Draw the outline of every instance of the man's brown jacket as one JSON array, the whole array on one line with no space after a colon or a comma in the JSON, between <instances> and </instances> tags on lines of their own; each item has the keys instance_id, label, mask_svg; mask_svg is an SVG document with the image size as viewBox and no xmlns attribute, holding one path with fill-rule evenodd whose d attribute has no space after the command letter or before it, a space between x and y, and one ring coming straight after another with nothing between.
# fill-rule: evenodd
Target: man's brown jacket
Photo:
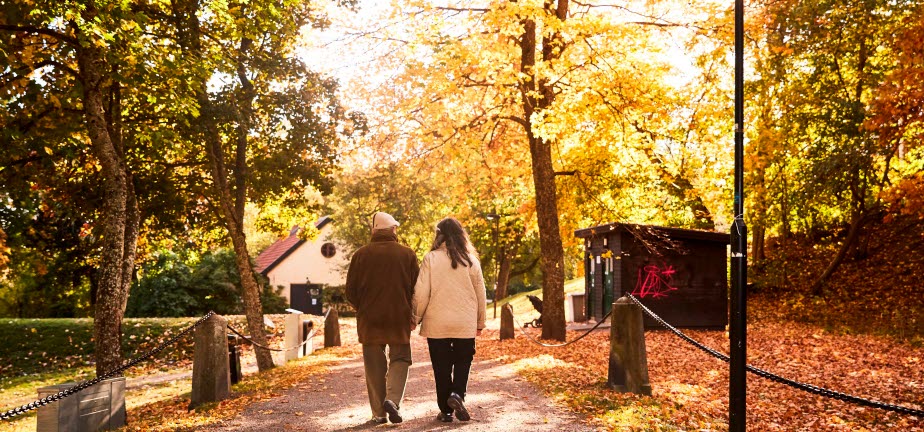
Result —
<instances>
[{"instance_id":1,"label":"man's brown jacket","mask_svg":"<svg viewBox=\"0 0 924 432\"><path fill-rule=\"evenodd\" d=\"M409 344L410 328L412 322L411 302L419 268L416 255L411 248L398 243L396 234L389 232L377 232L373 235L370 243L358 249L352 257L347 275L346 288L347 299L357 311L357 329L359 342L363 344Z\"/></svg>"}]
</instances>

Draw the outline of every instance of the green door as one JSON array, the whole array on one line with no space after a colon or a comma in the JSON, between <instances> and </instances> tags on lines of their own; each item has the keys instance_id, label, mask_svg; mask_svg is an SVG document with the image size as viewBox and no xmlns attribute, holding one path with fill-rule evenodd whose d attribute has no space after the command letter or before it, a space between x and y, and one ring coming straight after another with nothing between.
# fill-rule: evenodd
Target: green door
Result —
<instances>
[{"instance_id":1,"label":"green door","mask_svg":"<svg viewBox=\"0 0 924 432\"><path fill-rule=\"evenodd\" d=\"M613 273L613 257L607 257L603 259L604 277L603 304L603 311L604 315L608 314L611 310L614 299L613 296Z\"/></svg>"}]
</instances>

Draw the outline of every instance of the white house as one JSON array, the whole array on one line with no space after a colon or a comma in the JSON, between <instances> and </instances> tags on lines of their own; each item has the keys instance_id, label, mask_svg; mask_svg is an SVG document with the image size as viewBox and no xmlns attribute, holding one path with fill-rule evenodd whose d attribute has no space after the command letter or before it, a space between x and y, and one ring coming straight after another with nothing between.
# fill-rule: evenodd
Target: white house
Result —
<instances>
[{"instance_id":1,"label":"white house","mask_svg":"<svg viewBox=\"0 0 924 432\"><path fill-rule=\"evenodd\" d=\"M305 241L298 238L297 234L300 228L296 226L292 229L287 237L279 240L258 255L255 270L268 278L271 286L283 286L282 295L289 300L291 307L306 313L322 314L321 296L324 286L341 286L345 284L348 261L344 252L338 248L332 237L332 220L329 216L321 217L314 225L320 231L314 240Z\"/></svg>"}]
</instances>

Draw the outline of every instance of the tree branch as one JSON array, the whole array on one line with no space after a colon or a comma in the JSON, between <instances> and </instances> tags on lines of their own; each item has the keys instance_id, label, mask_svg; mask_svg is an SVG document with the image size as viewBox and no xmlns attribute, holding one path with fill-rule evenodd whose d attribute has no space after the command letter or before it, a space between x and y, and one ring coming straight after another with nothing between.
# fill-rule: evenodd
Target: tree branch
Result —
<instances>
[{"instance_id":1,"label":"tree branch","mask_svg":"<svg viewBox=\"0 0 924 432\"><path fill-rule=\"evenodd\" d=\"M522 275L534 269L539 262L541 257L537 256L529 265L521 269L511 271L509 275L510 278Z\"/></svg>"},{"instance_id":2,"label":"tree branch","mask_svg":"<svg viewBox=\"0 0 924 432\"><path fill-rule=\"evenodd\" d=\"M521 125L525 128L529 128L530 124L524 119L520 117L514 116L496 116L493 118L497 119L501 119L510 120L515 122Z\"/></svg>"},{"instance_id":3,"label":"tree branch","mask_svg":"<svg viewBox=\"0 0 924 432\"><path fill-rule=\"evenodd\" d=\"M487 8L464 8L452 7L438 6L433 9L444 11L461 12L478 12L485 13L491 10Z\"/></svg>"},{"instance_id":4,"label":"tree branch","mask_svg":"<svg viewBox=\"0 0 924 432\"><path fill-rule=\"evenodd\" d=\"M0 31L22 32L26 33L39 34L50 36L55 39L75 45L79 45L77 39L67 35L48 28L29 26L25 26L4 24L0 24Z\"/></svg>"}]
</instances>

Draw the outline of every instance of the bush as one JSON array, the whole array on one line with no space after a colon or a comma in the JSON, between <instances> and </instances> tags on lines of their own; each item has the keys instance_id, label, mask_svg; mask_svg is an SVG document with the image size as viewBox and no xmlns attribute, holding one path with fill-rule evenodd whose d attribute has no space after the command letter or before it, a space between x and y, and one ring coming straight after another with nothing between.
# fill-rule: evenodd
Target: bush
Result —
<instances>
[{"instance_id":1,"label":"bush","mask_svg":"<svg viewBox=\"0 0 924 432\"><path fill-rule=\"evenodd\" d=\"M200 257L188 251L159 251L154 261L143 266L141 272L142 276L132 287L126 312L127 317L179 317L204 315L210 310L223 315L243 314L242 292L234 254L231 250L221 249L214 252L207 252ZM261 274L257 276L262 287L261 298L264 313L282 313L287 306L286 299L280 295L280 290L271 288Z\"/></svg>"}]
</instances>

